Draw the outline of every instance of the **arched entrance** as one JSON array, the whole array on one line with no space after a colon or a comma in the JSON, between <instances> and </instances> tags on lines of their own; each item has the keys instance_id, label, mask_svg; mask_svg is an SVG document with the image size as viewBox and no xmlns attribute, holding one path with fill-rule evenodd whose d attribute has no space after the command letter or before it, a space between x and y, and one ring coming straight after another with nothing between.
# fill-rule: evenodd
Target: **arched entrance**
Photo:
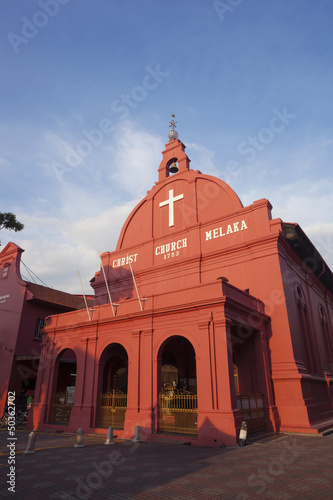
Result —
<instances>
[{"instance_id":1,"label":"arched entrance","mask_svg":"<svg viewBox=\"0 0 333 500\"><path fill-rule=\"evenodd\" d=\"M233 324L231 328L233 345L233 362L235 389L237 401L237 408L242 412L242 418L247 424L247 431L252 432L260 431L266 429L265 411L265 399L262 382L263 378L260 374L263 356L260 344L259 331L242 325Z\"/></svg>"},{"instance_id":2,"label":"arched entrance","mask_svg":"<svg viewBox=\"0 0 333 500\"><path fill-rule=\"evenodd\" d=\"M195 352L193 346L186 338L179 336L175 336L170 338L161 346L159 354L160 366L160 386L158 416L158 431L166 433L188 434L197 435L197 419L198 415L197 396L196 367Z\"/></svg>"},{"instance_id":3,"label":"arched entrance","mask_svg":"<svg viewBox=\"0 0 333 500\"><path fill-rule=\"evenodd\" d=\"M123 429L127 404L128 361L127 351L119 344L115 343L108 346L103 352L101 358L99 374L99 391L98 408L96 424L99 427L108 427L112 426L115 429Z\"/></svg>"},{"instance_id":4,"label":"arched entrance","mask_svg":"<svg viewBox=\"0 0 333 500\"><path fill-rule=\"evenodd\" d=\"M68 425L71 412L74 402L76 379L76 374L77 362L75 352L71 349L65 349L59 354L55 364L54 379L53 392L51 404L50 418L50 422L55 423Z\"/></svg>"}]
</instances>

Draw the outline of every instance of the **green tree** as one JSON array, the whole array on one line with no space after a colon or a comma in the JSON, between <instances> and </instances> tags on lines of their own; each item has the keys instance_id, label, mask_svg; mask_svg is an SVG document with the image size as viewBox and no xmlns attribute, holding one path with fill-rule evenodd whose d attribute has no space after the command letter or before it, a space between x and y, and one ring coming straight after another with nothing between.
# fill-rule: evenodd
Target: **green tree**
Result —
<instances>
[{"instance_id":1,"label":"green tree","mask_svg":"<svg viewBox=\"0 0 333 500\"><path fill-rule=\"evenodd\" d=\"M13 213L9 212L6 213L0 212L0 230L3 229L7 229L15 231L15 232L23 230L24 226L21 222L17 221L16 217Z\"/></svg>"}]
</instances>

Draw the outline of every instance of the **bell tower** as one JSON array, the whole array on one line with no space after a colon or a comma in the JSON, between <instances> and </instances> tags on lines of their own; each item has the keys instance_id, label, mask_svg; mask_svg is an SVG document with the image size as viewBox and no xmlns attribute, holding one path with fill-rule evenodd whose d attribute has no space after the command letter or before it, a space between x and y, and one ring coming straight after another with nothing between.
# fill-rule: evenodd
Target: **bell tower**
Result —
<instances>
[{"instance_id":1,"label":"bell tower","mask_svg":"<svg viewBox=\"0 0 333 500\"><path fill-rule=\"evenodd\" d=\"M169 126L171 129L168 134L169 141L166 145L166 149L162 152L163 158L161 162L158 170L159 174L159 178L158 182L162 181L169 177L170 175L175 174L182 173L189 170L190 159L188 157L185 152L185 146L178 138L178 133L175 129L177 123L174 119L175 115L171 113L172 119Z\"/></svg>"}]
</instances>

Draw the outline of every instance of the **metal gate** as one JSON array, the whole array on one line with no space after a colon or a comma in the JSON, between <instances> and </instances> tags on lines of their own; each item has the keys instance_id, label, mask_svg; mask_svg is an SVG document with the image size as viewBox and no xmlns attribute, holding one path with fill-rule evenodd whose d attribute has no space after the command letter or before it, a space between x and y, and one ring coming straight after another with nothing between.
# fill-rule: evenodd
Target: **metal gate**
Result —
<instances>
[{"instance_id":1,"label":"metal gate","mask_svg":"<svg viewBox=\"0 0 333 500\"><path fill-rule=\"evenodd\" d=\"M241 410L243 418L247 423L248 430L253 432L266 429L265 413L264 408L264 399L263 395L259 394L250 394L245 396L237 396L237 406L239 410Z\"/></svg>"},{"instance_id":2,"label":"metal gate","mask_svg":"<svg viewBox=\"0 0 333 500\"><path fill-rule=\"evenodd\" d=\"M112 391L102 394L99 399L99 407L97 419L97 427L108 427L112 426L114 429L118 429L120 430L124 428L125 413L127 408L127 394L124 393L118 390L112 390Z\"/></svg>"},{"instance_id":3,"label":"metal gate","mask_svg":"<svg viewBox=\"0 0 333 500\"><path fill-rule=\"evenodd\" d=\"M50 423L68 424L69 422L71 411L73 407L74 401L74 395L67 393L66 391L55 394L52 398L50 417Z\"/></svg>"},{"instance_id":4,"label":"metal gate","mask_svg":"<svg viewBox=\"0 0 333 500\"><path fill-rule=\"evenodd\" d=\"M198 416L197 403L197 395L188 391L176 389L170 384L164 384L163 389L159 396L159 415L158 428L159 432L197 435L197 420Z\"/></svg>"}]
</instances>

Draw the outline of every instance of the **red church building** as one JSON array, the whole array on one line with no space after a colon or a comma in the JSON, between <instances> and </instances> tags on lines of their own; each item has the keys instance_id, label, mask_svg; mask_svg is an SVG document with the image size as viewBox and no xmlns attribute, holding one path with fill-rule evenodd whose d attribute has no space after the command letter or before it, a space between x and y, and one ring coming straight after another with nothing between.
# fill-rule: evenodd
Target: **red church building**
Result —
<instances>
[{"instance_id":1,"label":"red church building","mask_svg":"<svg viewBox=\"0 0 333 500\"><path fill-rule=\"evenodd\" d=\"M87 432L104 432L111 425L119 437L132 438L138 424L146 439L157 439L160 434L171 439L184 435L193 444L213 446L236 444L242 421L247 421L249 431L266 430L317 433L333 426L333 341L332 337L333 303L333 275L313 245L298 225L272 218L270 201L262 198L245 208L231 187L218 178L190 169L190 161L171 121L172 128L158 171L158 181L131 213L124 224L115 251L102 253L101 267L90 282L95 294L94 308L51 316L46 323L35 401L29 425L37 429L53 428L74 431L81 427Z\"/></svg>"}]
</instances>

